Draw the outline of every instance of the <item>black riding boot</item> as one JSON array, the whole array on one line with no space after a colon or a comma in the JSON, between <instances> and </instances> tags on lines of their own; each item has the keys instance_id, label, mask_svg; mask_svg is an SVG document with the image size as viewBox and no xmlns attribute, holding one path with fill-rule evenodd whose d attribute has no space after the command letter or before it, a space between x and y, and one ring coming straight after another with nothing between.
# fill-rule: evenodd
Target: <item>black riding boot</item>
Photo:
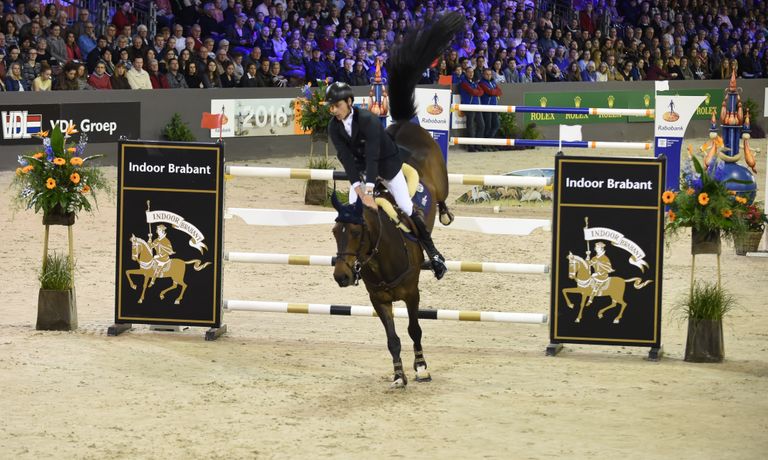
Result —
<instances>
[{"instance_id":1,"label":"black riding boot","mask_svg":"<svg viewBox=\"0 0 768 460\"><path fill-rule=\"evenodd\" d=\"M439 280L445 275L447 269L444 263L446 261L435 246L423 218L423 214L421 210L415 210L411 216L412 219L419 233L419 240L427 254L430 264L436 278Z\"/></svg>"}]
</instances>

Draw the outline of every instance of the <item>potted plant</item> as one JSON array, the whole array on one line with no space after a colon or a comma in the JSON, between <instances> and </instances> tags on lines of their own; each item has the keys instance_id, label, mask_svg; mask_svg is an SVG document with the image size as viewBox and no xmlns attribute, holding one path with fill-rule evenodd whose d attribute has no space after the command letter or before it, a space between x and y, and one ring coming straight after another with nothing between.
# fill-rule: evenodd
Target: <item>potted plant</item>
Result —
<instances>
[{"instance_id":1,"label":"potted plant","mask_svg":"<svg viewBox=\"0 0 768 460\"><path fill-rule=\"evenodd\" d=\"M72 226L79 211L84 210L91 213L96 202L96 192L102 190L109 193L109 185L101 169L97 168L92 162L102 155L84 156L87 140L86 136L82 135L77 143L70 142L70 136L78 132L72 124L65 132L56 126L48 138L48 132L41 132L42 148L31 154L19 156L16 173L11 185L15 192L11 196L17 208L32 209L37 213L42 211L45 228L44 253L41 281L52 276L58 279L62 278L61 272L49 276L51 268L62 268L60 263L50 264L48 253L49 225L63 225L68 227L69 251L69 269L71 302L62 300L65 296L50 293L49 289L40 289L39 305L48 306L38 311L38 326L43 329L52 324L58 329L59 319L67 314L70 319L70 328L76 327L77 323L74 307L74 289L71 281L72 277L73 245ZM54 305L58 305L59 314L55 312Z\"/></svg>"},{"instance_id":2,"label":"potted plant","mask_svg":"<svg viewBox=\"0 0 768 460\"><path fill-rule=\"evenodd\" d=\"M311 169L335 169L334 160L329 157L328 137L327 130L332 117L325 101L325 93L328 81L318 80L318 87L312 88L310 82L301 88L301 95L290 103L296 114L296 121L302 130L310 135L310 153L307 167ZM319 180L308 180L305 192L305 203L327 205L329 198L329 189L327 181ZM314 142L325 142L325 153L323 157L314 157Z\"/></svg>"},{"instance_id":3,"label":"potted plant","mask_svg":"<svg viewBox=\"0 0 768 460\"><path fill-rule=\"evenodd\" d=\"M697 157L691 156L683 169L679 192L665 191L662 197L663 203L668 206L665 230L669 235L676 235L682 228L690 227L692 232L691 254L721 254L721 236L731 237L744 232L746 224L735 215L737 203L735 193L728 190L725 185L734 179L725 180L721 160L716 160L705 169Z\"/></svg>"},{"instance_id":4,"label":"potted plant","mask_svg":"<svg viewBox=\"0 0 768 460\"><path fill-rule=\"evenodd\" d=\"M744 222L746 229L745 233L734 235L734 244L736 255L745 255L749 252L756 252L762 238L768 218L766 215L764 207L758 202L748 203L748 199L743 197L737 196L735 198L737 205L736 214L738 219Z\"/></svg>"},{"instance_id":5,"label":"potted plant","mask_svg":"<svg viewBox=\"0 0 768 460\"><path fill-rule=\"evenodd\" d=\"M47 254L41 270L39 274L40 288L38 299L38 311L36 329L41 330L75 330L77 326L77 315L74 291L73 278L74 264L70 262L70 258L54 252L53 254Z\"/></svg>"},{"instance_id":6,"label":"potted plant","mask_svg":"<svg viewBox=\"0 0 768 460\"><path fill-rule=\"evenodd\" d=\"M688 327L685 354L685 361L694 362L721 362L724 357L724 347L722 321L725 315L736 306L735 299L717 283L696 282L692 286L690 294L675 307L688 321Z\"/></svg>"}]
</instances>

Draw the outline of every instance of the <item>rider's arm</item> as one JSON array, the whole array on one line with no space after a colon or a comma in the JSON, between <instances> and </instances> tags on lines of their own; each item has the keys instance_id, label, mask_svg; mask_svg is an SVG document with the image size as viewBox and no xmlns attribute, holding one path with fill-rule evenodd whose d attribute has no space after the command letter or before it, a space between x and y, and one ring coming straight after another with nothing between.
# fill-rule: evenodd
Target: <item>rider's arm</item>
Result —
<instances>
[{"instance_id":1,"label":"rider's arm","mask_svg":"<svg viewBox=\"0 0 768 460\"><path fill-rule=\"evenodd\" d=\"M370 187L371 191L376 180L379 174L379 168L381 141L381 136L383 129L377 116L372 115L364 116L361 111L359 118L359 135L365 139L366 183L366 188Z\"/></svg>"},{"instance_id":2,"label":"rider's arm","mask_svg":"<svg viewBox=\"0 0 768 460\"><path fill-rule=\"evenodd\" d=\"M328 131L329 137L333 143L337 151L337 157L342 164L351 184L359 183L361 173L355 164L354 157L352 152L346 142L342 139L340 131L344 129L340 122L332 119L328 127Z\"/></svg>"}]
</instances>

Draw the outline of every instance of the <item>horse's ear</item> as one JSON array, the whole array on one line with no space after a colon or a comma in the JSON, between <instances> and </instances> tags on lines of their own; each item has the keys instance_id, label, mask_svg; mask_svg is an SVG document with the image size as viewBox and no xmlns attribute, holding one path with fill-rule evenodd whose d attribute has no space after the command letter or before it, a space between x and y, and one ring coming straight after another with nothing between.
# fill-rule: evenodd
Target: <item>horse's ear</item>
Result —
<instances>
[{"instance_id":1,"label":"horse's ear","mask_svg":"<svg viewBox=\"0 0 768 460\"><path fill-rule=\"evenodd\" d=\"M340 202L338 198L335 189L331 194L331 202L335 210L336 209L339 213L341 210L342 205Z\"/></svg>"}]
</instances>

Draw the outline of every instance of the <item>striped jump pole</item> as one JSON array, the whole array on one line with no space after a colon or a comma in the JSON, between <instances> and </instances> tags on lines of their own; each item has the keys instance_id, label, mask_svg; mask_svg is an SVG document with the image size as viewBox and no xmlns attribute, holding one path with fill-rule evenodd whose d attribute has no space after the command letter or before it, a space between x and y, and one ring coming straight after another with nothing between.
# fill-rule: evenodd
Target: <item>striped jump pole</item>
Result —
<instances>
[{"instance_id":1,"label":"striped jump pole","mask_svg":"<svg viewBox=\"0 0 768 460\"><path fill-rule=\"evenodd\" d=\"M590 115L597 116L601 115L612 116L620 116L643 117L653 118L655 113L654 109L603 108L578 108L556 107L523 106L505 105L486 105L464 104L452 104L452 111L471 112L521 113L571 114Z\"/></svg>"},{"instance_id":2,"label":"striped jump pole","mask_svg":"<svg viewBox=\"0 0 768 460\"><path fill-rule=\"evenodd\" d=\"M338 214L336 212L322 211L243 208L227 208L225 212L225 218L236 216L244 220L247 225L268 226L295 226L328 224L333 225ZM457 216L452 224L448 227L440 224L439 227L444 228L468 231L486 234L503 235L528 235L539 228L545 231L551 231L551 221L546 219L506 218L476 217ZM439 223L438 218L435 223Z\"/></svg>"},{"instance_id":3,"label":"striped jump pole","mask_svg":"<svg viewBox=\"0 0 768 460\"><path fill-rule=\"evenodd\" d=\"M449 141L451 145L478 145L501 146L538 147L552 147L557 148L561 146L565 148L607 149L621 149L644 150L649 151L653 149L653 143L635 142L590 141L569 141L526 139L479 138L459 137L451 137Z\"/></svg>"},{"instance_id":4,"label":"striped jump pole","mask_svg":"<svg viewBox=\"0 0 768 460\"><path fill-rule=\"evenodd\" d=\"M359 306L309 303L297 303L262 301L232 300L224 300L224 309L231 311L246 311L324 315L356 316L373 317L377 316L373 306ZM548 318L548 314L530 313L498 312L466 311L434 309L419 309L418 319L469 321L518 323L535 324L545 324ZM408 318L407 309L402 307L394 307L393 311L395 318Z\"/></svg>"},{"instance_id":5,"label":"striped jump pole","mask_svg":"<svg viewBox=\"0 0 768 460\"><path fill-rule=\"evenodd\" d=\"M298 255L274 253L230 252L225 252L224 259L231 262L246 263L291 265L308 266L333 266L336 261L336 256L308 255ZM449 271L462 272L487 273L539 274L549 274L549 266L542 264L532 264L488 262L452 261L446 261L445 264ZM425 263L421 268L425 270L429 270L429 264Z\"/></svg>"},{"instance_id":6,"label":"striped jump pole","mask_svg":"<svg viewBox=\"0 0 768 460\"><path fill-rule=\"evenodd\" d=\"M226 165L225 170L226 174L237 177L252 177L312 180L346 180L347 176L344 171L324 169L285 168ZM537 187L543 187L552 184L552 178L496 175L458 174L448 174L449 184L492 186Z\"/></svg>"}]
</instances>

